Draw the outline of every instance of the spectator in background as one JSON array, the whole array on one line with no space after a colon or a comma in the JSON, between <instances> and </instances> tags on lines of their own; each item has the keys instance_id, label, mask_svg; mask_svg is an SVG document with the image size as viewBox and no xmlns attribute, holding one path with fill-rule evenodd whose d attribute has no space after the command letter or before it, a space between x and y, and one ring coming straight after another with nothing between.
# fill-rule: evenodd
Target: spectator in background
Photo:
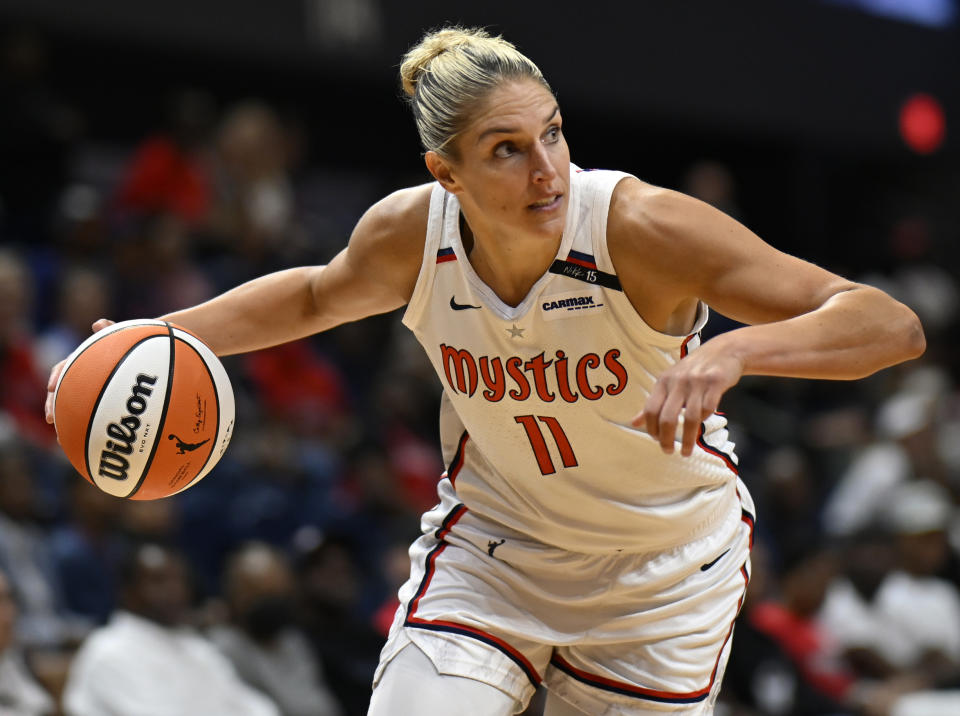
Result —
<instances>
[{"instance_id":1,"label":"spectator in background","mask_svg":"<svg viewBox=\"0 0 960 716\"><path fill-rule=\"evenodd\" d=\"M195 237L187 223L173 213L166 212L141 216L129 223L123 236L118 239L114 255L117 298L116 303L124 319L136 316L156 316L174 306L186 305L193 301L204 301L212 295L213 288L209 279L193 260Z\"/></svg>"},{"instance_id":2,"label":"spectator in background","mask_svg":"<svg viewBox=\"0 0 960 716\"><path fill-rule=\"evenodd\" d=\"M54 713L54 703L49 694L39 685L25 665L22 655L15 645L15 626L17 610L11 586L5 574L0 570L0 712L5 716L47 716Z\"/></svg>"},{"instance_id":3,"label":"spectator in background","mask_svg":"<svg viewBox=\"0 0 960 716\"><path fill-rule=\"evenodd\" d=\"M37 360L42 370L47 370L72 351L91 334L91 326L98 319L113 312L108 279L102 272L91 267L77 265L67 267L57 285L58 291L56 313L52 324L42 333L37 342Z\"/></svg>"},{"instance_id":4,"label":"spectator in background","mask_svg":"<svg viewBox=\"0 0 960 716\"><path fill-rule=\"evenodd\" d=\"M201 713L205 716L276 716L279 712L269 699L242 682L229 662L212 643L187 626L190 590L185 563L180 555L168 548L147 543L133 550L122 574L121 609L114 613L108 625L95 630L78 651L70 672L64 695L64 709L68 716L180 716Z\"/></svg>"},{"instance_id":5,"label":"spectator in background","mask_svg":"<svg viewBox=\"0 0 960 716\"><path fill-rule=\"evenodd\" d=\"M901 703L906 694L947 687L960 688L960 598L956 586L935 576L948 556L947 532L954 510L944 489L930 481L910 481L895 488L888 499L887 524L892 534L871 531L855 538L847 552L845 576L832 581L818 619L840 644L860 677L881 682L883 695L898 715L930 716L928 701L911 702L912 696ZM938 694L938 708L949 701L953 713L960 713L960 692Z\"/></svg>"},{"instance_id":6,"label":"spectator in background","mask_svg":"<svg viewBox=\"0 0 960 716\"><path fill-rule=\"evenodd\" d=\"M296 221L294 194L290 173L297 156L297 141L273 108L259 101L247 101L228 110L216 132L215 182L212 209L207 228L211 235L241 260L233 269L236 275L224 278L228 283L246 279L261 272L265 266L285 266L300 262L307 243Z\"/></svg>"},{"instance_id":7,"label":"spectator in background","mask_svg":"<svg viewBox=\"0 0 960 716\"><path fill-rule=\"evenodd\" d=\"M14 443L0 444L0 566L7 574L21 611L18 627L18 637L25 646L55 647L73 642L85 634L89 626L86 622L73 618L65 612L62 595L46 531L40 523L35 475L25 450Z\"/></svg>"},{"instance_id":8,"label":"spectator in background","mask_svg":"<svg viewBox=\"0 0 960 716\"><path fill-rule=\"evenodd\" d=\"M290 429L300 435L325 438L334 443L342 442L349 418L349 399L344 378L332 361L316 349L310 340L300 340L243 356L244 371L255 391L255 395L269 416L280 420Z\"/></svg>"},{"instance_id":9,"label":"spectator in background","mask_svg":"<svg viewBox=\"0 0 960 716\"><path fill-rule=\"evenodd\" d=\"M949 557L947 531L955 519L956 511L943 487L929 481L911 481L897 488L890 496L887 519L894 534L898 557L898 568L887 575L876 598L879 610L886 618L885 628L900 636L887 652L888 660L901 667L921 670L930 680L931 686L943 683L960 683L960 596L957 586L937 577Z\"/></svg>"},{"instance_id":10,"label":"spectator in background","mask_svg":"<svg viewBox=\"0 0 960 716\"><path fill-rule=\"evenodd\" d=\"M884 531L877 529L867 529L849 538L843 546L840 571L829 583L824 601L819 611L818 619L827 631L840 642L848 661L859 676L872 679L887 679L897 674L898 670L885 655L885 643L899 641L900 635L888 629L877 609L876 598L885 578L894 567L896 558L891 537Z\"/></svg>"},{"instance_id":11,"label":"spectator in background","mask_svg":"<svg viewBox=\"0 0 960 716\"><path fill-rule=\"evenodd\" d=\"M849 466L840 476L824 507L823 523L825 531L832 536L849 536L879 520L894 488L911 479L926 478L945 484L949 484L948 471L937 444L940 425L937 419L943 399L950 391L949 381L943 371L935 368L912 369L905 377L900 388L880 406L876 419L876 439L855 455Z\"/></svg>"},{"instance_id":12,"label":"spectator in background","mask_svg":"<svg viewBox=\"0 0 960 716\"><path fill-rule=\"evenodd\" d=\"M801 664L794 659L783 640L769 625L770 618L761 619L759 625L754 623L754 608L759 605L774 603L778 587L776 576L771 569L769 552L765 543L758 540L754 547L751 558L752 570L749 585L736 626L736 637L733 642L721 697L723 703L737 716L743 713L740 708L745 706L747 715L782 716L837 716L850 713L848 709L813 683Z\"/></svg>"},{"instance_id":13,"label":"spectator in background","mask_svg":"<svg viewBox=\"0 0 960 716\"><path fill-rule=\"evenodd\" d=\"M321 666L306 636L297 623L295 584L293 573L287 561L279 551L263 543L250 543L237 551L228 561L222 590L229 609L230 622L211 629L211 639L232 662L242 680L273 698L284 716L341 716L342 710L325 683Z\"/></svg>"},{"instance_id":14,"label":"spectator in background","mask_svg":"<svg viewBox=\"0 0 960 716\"><path fill-rule=\"evenodd\" d=\"M905 212L892 223L887 239L891 269L886 275L872 274L864 277L864 282L881 288L913 309L921 319L926 330L933 336L940 334L956 324L960 307L960 288L954 275L945 269L936 253L936 235L939 231L932 219L920 212Z\"/></svg>"},{"instance_id":15,"label":"spectator in background","mask_svg":"<svg viewBox=\"0 0 960 716\"><path fill-rule=\"evenodd\" d=\"M809 455L799 446L785 445L774 449L762 457L762 474L758 476L756 491L758 495L758 511L767 516L761 527L769 538L774 560L783 554L790 555L799 553L819 539L819 513L821 497L814 479Z\"/></svg>"},{"instance_id":16,"label":"spectator in background","mask_svg":"<svg viewBox=\"0 0 960 716\"><path fill-rule=\"evenodd\" d=\"M799 679L803 681L806 689L816 692L823 703L843 704L851 701L854 695L855 675L844 660L840 645L815 617L822 603L827 586L836 573L837 559L831 550L815 549L789 557L781 577L779 595L766 598L752 606L746 617L752 627L773 641L782 652L788 656Z\"/></svg>"},{"instance_id":17,"label":"spectator in background","mask_svg":"<svg viewBox=\"0 0 960 716\"><path fill-rule=\"evenodd\" d=\"M115 205L121 212L141 215L170 214L189 226L198 226L207 220L211 207L212 181L210 174L209 139L215 119L214 100L205 92L193 88L174 93L167 102L167 126L159 132L145 139L135 151L125 170L116 192Z\"/></svg>"},{"instance_id":18,"label":"spectator in background","mask_svg":"<svg viewBox=\"0 0 960 716\"><path fill-rule=\"evenodd\" d=\"M173 548L179 542L180 520L179 500L175 498L159 500L121 500L119 510L119 530L131 543L146 542L154 543Z\"/></svg>"},{"instance_id":19,"label":"spectator in background","mask_svg":"<svg viewBox=\"0 0 960 716\"><path fill-rule=\"evenodd\" d=\"M349 716L362 716L366 714L370 698L370 686L382 645L382 637L362 609L364 573L357 561L355 547L350 539L336 535L315 535L311 542L302 534L301 553L297 563L297 575L305 606L305 625L324 664L330 686Z\"/></svg>"},{"instance_id":20,"label":"spectator in background","mask_svg":"<svg viewBox=\"0 0 960 716\"><path fill-rule=\"evenodd\" d=\"M37 416L37 396L42 394L45 384L38 362L32 325L33 281L28 269L18 255L10 251L0 249L0 413L6 413L12 418L21 437L36 445L49 446L54 442L54 432Z\"/></svg>"},{"instance_id":21,"label":"spectator in background","mask_svg":"<svg viewBox=\"0 0 960 716\"><path fill-rule=\"evenodd\" d=\"M61 585L66 609L97 624L103 624L115 607L119 568L123 553L123 541L117 531L119 513L123 505L121 500L103 492L71 471L69 478L69 490L68 521L53 530L50 539L50 549L58 580Z\"/></svg>"}]
</instances>

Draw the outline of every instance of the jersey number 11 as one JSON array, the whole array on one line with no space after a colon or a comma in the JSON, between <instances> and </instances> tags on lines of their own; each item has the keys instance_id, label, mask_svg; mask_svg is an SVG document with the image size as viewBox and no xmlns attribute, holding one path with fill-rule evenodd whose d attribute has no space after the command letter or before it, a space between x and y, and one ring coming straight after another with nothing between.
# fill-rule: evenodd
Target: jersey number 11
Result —
<instances>
[{"instance_id":1,"label":"jersey number 11","mask_svg":"<svg viewBox=\"0 0 960 716\"><path fill-rule=\"evenodd\" d=\"M523 426L537 461L540 470L543 475L550 475L555 473L556 469L549 452L543 432L537 420L546 425L557 446L561 459L564 468L576 467L578 463L571 445L562 427L556 418L548 416L521 415L515 417L515 422Z\"/></svg>"}]
</instances>

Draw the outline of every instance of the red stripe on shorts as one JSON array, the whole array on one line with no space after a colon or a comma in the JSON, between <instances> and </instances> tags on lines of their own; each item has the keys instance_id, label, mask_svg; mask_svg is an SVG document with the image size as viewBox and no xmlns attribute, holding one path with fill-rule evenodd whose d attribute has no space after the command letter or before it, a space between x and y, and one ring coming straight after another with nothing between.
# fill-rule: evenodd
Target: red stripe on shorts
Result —
<instances>
[{"instance_id":1,"label":"red stripe on shorts","mask_svg":"<svg viewBox=\"0 0 960 716\"><path fill-rule=\"evenodd\" d=\"M577 668L555 653L551 659L552 664L571 676L584 683L604 690L654 701L669 703L692 703L701 701L707 697L712 686L713 676L708 686L700 690L687 693L680 693L663 691L645 688L601 676L595 675Z\"/></svg>"},{"instance_id":2,"label":"red stripe on shorts","mask_svg":"<svg viewBox=\"0 0 960 716\"><path fill-rule=\"evenodd\" d=\"M673 692L651 689L589 673L574 666L557 654L553 655L551 659L552 664L577 680L589 685L608 691L663 703L695 703L705 700L709 695L714 685L719 667L719 663L725 648L732 634L736 618L736 614L731 622L718 654L707 685L703 688L692 692ZM740 570L745 582L744 593L746 589L747 579L746 564ZM737 615L742 605L744 594L740 596L737 606Z\"/></svg>"},{"instance_id":3,"label":"red stripe on shorts","mask_svg":"<svg viewBox=\"0 0 960 716\"><path fill-rule=\"evenodd\" d=\"M421 599L429 587L436 570L436 561L440 554L447 548L448 544L442 541L455 523L467 512L467 508L461 504L456 506L447 517L436 535L441 541L427 556L425 574L415 595L408 606L405 626L441 632L460 634L486 643L496 648L515 662L535 687L541 683L542 677L524 655L501 638L475 627L444 620L428 620L415 615Z\"/></svg>"}]
</instances>

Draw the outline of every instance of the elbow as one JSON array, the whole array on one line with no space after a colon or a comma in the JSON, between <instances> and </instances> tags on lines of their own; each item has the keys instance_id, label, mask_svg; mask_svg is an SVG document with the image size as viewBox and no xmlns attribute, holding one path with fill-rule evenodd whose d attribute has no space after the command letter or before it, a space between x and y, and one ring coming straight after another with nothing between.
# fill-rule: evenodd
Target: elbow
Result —
<instances>
[{"instance_id":1,"label":"elbow","mask_svg":"<svg viewBox=\"0 0 960 716\"><path fill-rule=\"evenodd\" d=\"M891 355L892 363L898 363L918 358L924 354L927 345L924 330L921 322L917 315L909 308L903 304L899 304L900 311L898 316L889 322L888 344L895 353Z\"/></svg>"},{"instance_id":2,"label":"elbow","mask_svg":"<svg viewBox=\"0 0 960 716\"><path fill-rule=\"evenodd\" d=\"M862 375L856 377L865 377L883 369L911 360L917 359L923 355L927 346L925 334L921 322L914 312L906 306L899 304L900 310L899 315L889 316L884 330L878 334L878 340L874 345L879 349L876 354L877 362Z\"/></svg>"},{"instance_id":3,"label":"elbow","mask_svg":"<svg viewBox=\"0 0 960 716\"><path fill-rule=\"evenodd\" d=\"M905 359L916 359L923 355L926 349L927 345L926 339L922 324L916 314L908 310L908 315L904 332L906 346L905 346L907 354Z\"/></svg>"}]
</instances>

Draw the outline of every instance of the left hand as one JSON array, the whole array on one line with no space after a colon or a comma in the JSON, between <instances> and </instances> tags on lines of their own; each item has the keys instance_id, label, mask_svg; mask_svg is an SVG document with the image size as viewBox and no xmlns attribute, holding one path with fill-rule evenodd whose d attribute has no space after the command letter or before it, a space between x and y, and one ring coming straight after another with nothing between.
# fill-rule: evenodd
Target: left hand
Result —
<instances>
[{"instance_id":1,"label":"left hand","mask_svg":"<svg viewBox=\"0 0 960 716\"><path fill-rule=\"evenodd\" d=\"M67 357L55 364L52 368L48 379L47 389L47 393L45 401L45 419L47 423L54 424L54 400L56 387L60 376L67 361ZM114 324L112 320L101 318L92 324L92 332L95 333Z\"/></svg>"},{"instance_id":2,"label":"left hand","mask_svg":"<svg viewBox=\"0 0 960 716\"><path fill-rule=\"evenodd\" d=\"M659 442L664 452L671 455L674 451L677 426L682 413L683 419L681 454L686 457L692 455L702 422L718 409L721 397L727 390L738 382L744 372L741 360L729 354L710 349L712 344L707 342L666 370L659 376L642 410L631 422L634 427L645 426L648 433Z\"/></svg>"}]
</instances>

